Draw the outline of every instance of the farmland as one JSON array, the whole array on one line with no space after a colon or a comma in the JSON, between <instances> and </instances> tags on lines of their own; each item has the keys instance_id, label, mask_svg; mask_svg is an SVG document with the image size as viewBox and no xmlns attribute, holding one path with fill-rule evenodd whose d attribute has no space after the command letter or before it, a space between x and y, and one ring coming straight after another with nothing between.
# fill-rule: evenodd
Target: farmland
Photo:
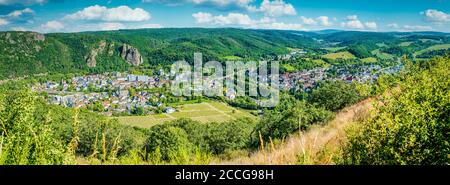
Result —
<instances>
[{"instance_id":1,"label":"farmland","mask_svg":"<svg viewBox=\"0 0 450 185\"><path fill-rule=\"evenodd\" d=\"M117 118L121 124L142 128L149 128L155 125L174 120L181 118L187 118L204 123L209 122L224 122L243 117L255 118L256 117L246 111L231 107L223 103L217 102L204 102L206 103L192 104L182 105L177 108L177 112L170 114L160 114L145 116L135 116L117 117Z\"/></svg>"},{"instance_id":2,"label":"farmland","mask_svg":"<svg viewBox=\"0 0 450 185\"><path fill-rule=\"evenodd\" d=\"M438 50L448 49L450 48L450 44L438 44L440 45L435 45L419 51L418 51L413 54L417 56L423 54L427 52Z\"/></svg>"},{"instance_id":3,"label":"farmland","mask_svg":"<svg viewBox=\"0 0 450 185\"><path fill-rule=\"evenodd\" d=\"M325 58L330 59L352 59L357 58L354 55L347 51L343 51L345 52L330 53L322 56Z\"/></svg>"}]
</instances>

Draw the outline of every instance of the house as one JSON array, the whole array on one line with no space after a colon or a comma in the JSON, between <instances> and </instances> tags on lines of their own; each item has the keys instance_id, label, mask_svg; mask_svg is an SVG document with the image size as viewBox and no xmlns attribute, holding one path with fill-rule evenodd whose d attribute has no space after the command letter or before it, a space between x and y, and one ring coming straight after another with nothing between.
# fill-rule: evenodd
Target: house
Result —
<instances>
[{"instance_id":1,"label":"house","mask_svg":"<svg viewBox=\"0 0 450 185\"><path fill-rule=\"evenodd\" d=\"M169 114L174 113L176 110L173 108L171 107L167 107L164 109L164 113Z\"/></svg>"}]
</instances>

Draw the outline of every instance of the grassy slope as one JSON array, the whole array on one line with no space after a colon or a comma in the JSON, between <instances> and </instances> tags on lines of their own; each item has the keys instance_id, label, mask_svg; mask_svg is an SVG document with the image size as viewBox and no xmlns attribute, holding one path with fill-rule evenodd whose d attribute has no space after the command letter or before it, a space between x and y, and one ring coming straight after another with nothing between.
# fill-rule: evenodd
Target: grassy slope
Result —
<instances>
[{"instance_id":1,"label":"grassy slope","mask_svg":"<svg viewBox=\"0 0 450 185\"><path fill-rule=\"evenodd\" d=\"M282 143L272 146L266 146L264 151L259 151L248 156L242 156L228 160L215 159L210 163L215 164L221 164L252 165L252 164L261 165L265 164L272 165L307 164L333 164L333 153L339 152L340 145L345 139L345 129L354 124L359 120L367 116L372 108L373 99L368 99L341 111L336 116L336 118L326 125L319 125L312 128L305 132L293 135Z\"/></svg>"}]
</instances>

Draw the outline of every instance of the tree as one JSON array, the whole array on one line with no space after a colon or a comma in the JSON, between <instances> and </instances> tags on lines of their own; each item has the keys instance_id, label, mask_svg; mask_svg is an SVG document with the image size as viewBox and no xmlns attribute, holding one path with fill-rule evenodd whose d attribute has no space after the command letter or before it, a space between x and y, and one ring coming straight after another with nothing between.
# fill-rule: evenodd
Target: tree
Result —
<instances>
[{"instance_id":1,"label":"tree","mask_svg":"<svg viewBox=\"0 0 450 185\"><path fill-rule=\"evenodd\" d=\"M358 92L353 84L348 84L342 81L326 81L319 85L319 87L312 92L310 98L309 102L313 103L317 105L325 108L331 111L336 111L341 109L347 106L355 103L361 99Z\"/></svg>"},{"instance_id":2,"label":"tree","mask_svg":"<svg viewBox=\"0 0 450 185\"><path fill-rule=\"evenodd\" d=\"M398 87L392 89L380 98L375 115L348 134L348 141L343 150L343 162L349 164L450 164L450 142L449 144L450 133L450 58L446 57L417 63L413 65L407 65L407 72L403 81L400 82Z\"/></svg>"}]
</instances>

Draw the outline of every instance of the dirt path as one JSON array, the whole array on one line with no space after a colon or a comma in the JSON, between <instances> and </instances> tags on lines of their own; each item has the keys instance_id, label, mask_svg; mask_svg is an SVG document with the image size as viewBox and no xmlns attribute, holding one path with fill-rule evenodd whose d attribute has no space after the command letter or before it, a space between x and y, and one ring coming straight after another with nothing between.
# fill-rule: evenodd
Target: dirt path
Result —
<instances>
[{"instance_id":1,"label":"dirt path","mask_svg":"<svg viewBox=\"0 0 450 185\"><path fill-rule=\"evenodd\" d=\"M340 143L345 139L345 128L352 124L362 116L366 116L372 107L372 99L367 99L357 104L340 111L333 120L326 125L322 125L314 126L305 132L295 134L279 145L274 147L266 146L266 150L257 152L247 156L224 161L216 159L212 161L212 164L257 164L299 164L299 160L303 164L333 164L333 153L339 150Z\"/></svg>"}]
</instances>

